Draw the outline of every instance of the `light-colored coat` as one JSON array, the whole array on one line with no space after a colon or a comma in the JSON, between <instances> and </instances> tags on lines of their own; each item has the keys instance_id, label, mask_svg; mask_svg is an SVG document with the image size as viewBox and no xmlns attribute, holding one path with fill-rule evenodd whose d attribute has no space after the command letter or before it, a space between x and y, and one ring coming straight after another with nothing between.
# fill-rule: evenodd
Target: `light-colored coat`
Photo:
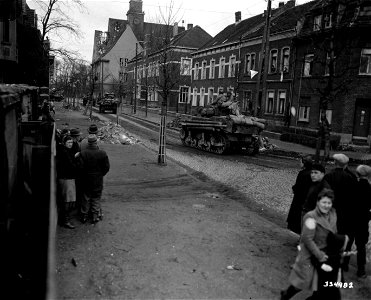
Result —
<instances>
[{"instance_id":1,"label":"light-colored coat","mask_svg":"<svg viewBox=\"0 0 371 300\"><path fill-rule=\"evenodd\" d=\"M319 262L325 261L325 254L323 250L327 247L327 237L330 232L335 233L337 232L336 223L337 219L335 210L331 209L327 217L317 208L305 214L303 221L303 225L300 243L300 249L295 261L295 263L289 277L290 284L299 289L304 290L310 290L314 291L317 290L317 273L312 261L313 259Z\"/></svg>"}]
</instances>

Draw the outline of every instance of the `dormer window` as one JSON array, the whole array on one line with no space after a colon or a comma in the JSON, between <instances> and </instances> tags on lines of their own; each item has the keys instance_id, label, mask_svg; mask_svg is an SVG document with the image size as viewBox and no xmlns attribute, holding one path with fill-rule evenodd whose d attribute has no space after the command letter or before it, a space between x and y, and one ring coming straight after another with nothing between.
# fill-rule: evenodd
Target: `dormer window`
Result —
<instances>
[{"instance_id":1,"label":"dormer window","mask_svg":"<svg viewBox=\"0 0 371 300\"><path fill-rule=\"evenodd\" d=\"M322 21L322 15L319 15L314 17L313 27L313 31L319 31L321 29Z\"/></svg>"}]
</instances>

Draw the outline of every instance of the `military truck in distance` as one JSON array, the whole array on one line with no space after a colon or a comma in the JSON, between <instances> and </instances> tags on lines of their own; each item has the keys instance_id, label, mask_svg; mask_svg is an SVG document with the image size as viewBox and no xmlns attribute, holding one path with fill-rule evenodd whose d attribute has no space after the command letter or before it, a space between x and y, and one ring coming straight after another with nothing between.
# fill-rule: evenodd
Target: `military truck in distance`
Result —
<instances>
[{"instance_id":1,"label":"military truck in distance","mask_svg":"<svg viewBox=\"0 0 371 300\"><path fill-rule=\"evenodd\" d=\"M114 94L115 93L105 93L104 97L100 100L98 104L100 113L104 113L106 111L112 111L112 113L116 113L117 111L118 101L115 99Z\"/></svg>"}]
</instances>

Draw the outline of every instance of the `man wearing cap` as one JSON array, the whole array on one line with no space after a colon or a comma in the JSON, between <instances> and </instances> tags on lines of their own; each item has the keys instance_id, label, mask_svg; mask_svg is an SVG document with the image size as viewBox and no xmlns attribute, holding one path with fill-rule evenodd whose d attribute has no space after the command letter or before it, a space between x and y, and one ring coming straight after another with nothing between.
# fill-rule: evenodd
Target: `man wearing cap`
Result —
<instances>
[{"instance_id":1,"label":"man wearing cap","mask_svg":"<svg viewBox=\"0 0 371 300\"><path fill-rule=\"evenodd\" d=\"M89 135L94 134L92 135L97 135L98 131L98 128L96 124L91 124L88 129L88 131L87 129ZM88 142L87 138L82 140L80 145L81 149L81 150L86 149L87 145L88 147Z\"/></svg>"},{"instance_id":2,"label":"man wearing cap","mask_svg":"<svg viewBox=\"0 0 371 300\"><path fill-rule=\"evenodd\" d=\"M110 165L108 157L105 151L98 148L97 141L97 136L93 134L90 134L87 139L88 143L87 147L80 152L77 157L79 167L81 175L81 180L83 192L83 196L80 210L81 214L81 222L86 223L89 213L92 218L92 223L96 223L102 219L101 203L100 202L103 189L103 178L108 172L110 168Z\"/></svg>"},{"instance_id":3,"label":"man wearing cap","mask_svg":"<svg viewBox=\"0 0 371 300\"><path fill-rule=\"evenodd\" d=\"M356 178L354 174L348 169L349 158L345 155L341 153L332 155L335 163L335 168L325 175L325 179L328 183L334 192L335 196L334 207L337 213L337 228L339 234L349 234L350 216L349 212L350 204L355 192Z\"/></svg>"},{"instance_id":4,"label":"man wearing cap","mask_svg":"<svg viewBox=\"0 0 371 300\"><path fill-rule=\"evenodd\" d=\"M75 154L81 151L80 144L79 145L80 137L81 133L80 132L77 128L73 128L71 129L70 130L70 135L73 140L72 152Z\"/></svg>"},{"instance_id":5,"label":"man wearing cap","mask_svg":"<svg viewBox=\"0 0 371 300\"><path fill-rule=\"evenodd\" d=\"M325 169L323 165L316 163L311 165L311 171L310 175L312 182L308 190L308 192L305 200L303 206L302 216L303 216L308 212L314 209L315 209L317 202L319 193L325 188L330 189L329 185L324 178L325 176Z\"/></svg>"}]
</instances>

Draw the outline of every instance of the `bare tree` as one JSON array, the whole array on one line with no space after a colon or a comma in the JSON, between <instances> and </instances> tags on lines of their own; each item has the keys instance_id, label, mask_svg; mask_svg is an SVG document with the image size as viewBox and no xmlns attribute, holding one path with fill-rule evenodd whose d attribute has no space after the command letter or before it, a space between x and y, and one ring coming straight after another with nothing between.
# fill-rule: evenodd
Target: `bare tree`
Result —
<instances>
[{"instance_id":1,"label":"bare tree","mask_svg":"<svg viewBox=\"0 0 371 300\"><path fill-rule=\"evenodd\" d=\"M354 9L354 1L336 0L323 1L320 13L323 22L318 29L319 34L315 34L310 37L308 48L313 50L313 62L317 67L313 70L318 70L318 74L312 74L318 76L319 80L307 87L315 93L320 95L320 100L319 104L320 112L320 117L316 150L315 160L319 161L321 148L324 143L324 161L329 159L331 128L326 116L326 111L338 97L346 95L351 88L354 76L354 70L358 69L359 64L352 59L352 52L356 51L359 41L359 35L355 34L354 30L348 23L352 21L343 18L346 11Z\"/></svg>"},{"instance_id":2,"label":"bare tree","mask_svg":"<svg viewBox=\"0 0 371 300\"><path fill-rule=\"evenodd\" d=\"M39 0L34 0L38 7L38 13L40 17L41 31L41 39L42 41L46 40L48 36L52 34L58 37L61 37L62 33L66 33L76 37L80 37L81 33L79 29L79 25L70 17L69 13L75 9L85 10L85 6L81 0L72 0L68 1L64 0L49 0L45 1ZM73 58L78 56L77 52L69 50L63 47L55 48L52 47L49 51L58 56L65 56Z\"/></svg>"}]
</instances>

